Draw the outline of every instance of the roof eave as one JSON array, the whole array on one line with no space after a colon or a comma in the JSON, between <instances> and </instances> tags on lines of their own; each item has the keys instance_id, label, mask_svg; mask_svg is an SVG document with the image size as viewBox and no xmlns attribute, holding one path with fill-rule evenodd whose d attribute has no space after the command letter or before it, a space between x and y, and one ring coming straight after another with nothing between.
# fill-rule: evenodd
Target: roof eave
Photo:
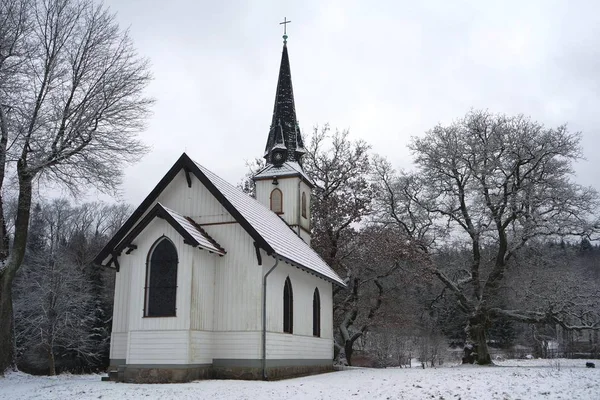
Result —
<instances>
[{"instance_id":1,"label":"roof eave","mask_svg":"<svg viewBox=\"0 0 600 400\"><path fill-rule=\"evenodd\" d=\"M314 275L320 278L336 285L345 289L347 286L344 282L337 280L327 276L305 266L277 253L276 252L274 256L285 262L298 268L304 271Z\"/></svg>"}]
</instances>

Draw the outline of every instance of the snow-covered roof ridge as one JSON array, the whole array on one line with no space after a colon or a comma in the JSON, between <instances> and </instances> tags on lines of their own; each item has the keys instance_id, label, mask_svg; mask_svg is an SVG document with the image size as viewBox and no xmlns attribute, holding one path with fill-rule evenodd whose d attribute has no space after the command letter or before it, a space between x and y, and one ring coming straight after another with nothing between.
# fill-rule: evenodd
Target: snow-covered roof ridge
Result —
<instances>
[{"instance_id":1,"label":"snow-covered roof ridge","mask_svg":"<svg viewBox=\"0 0 600 400\"><path fill-rule=\"evenodd\" d=\"M276 214L259 202L243 192L200 164L195 162L200 170L228 201L268 244L279 257L299 267L321 276L340 285L346 286L344 282L326 262Z\"/></svg>"},{"instance_id":2,"label":"snow-covered roof ridge","mask_svg":"<svg viewBox=\"0 0 600 400\"><path fill-rule=\"evenodd\" d=\"M270 178L275 177L296 176L300 176L308 183L312 186L314 185L309 177L305 173L299 163L295 161L287 161L280 166L276 166L272 164L268 164L257 173L253 177L253 179Z\"/></svg>"}]
</instances>

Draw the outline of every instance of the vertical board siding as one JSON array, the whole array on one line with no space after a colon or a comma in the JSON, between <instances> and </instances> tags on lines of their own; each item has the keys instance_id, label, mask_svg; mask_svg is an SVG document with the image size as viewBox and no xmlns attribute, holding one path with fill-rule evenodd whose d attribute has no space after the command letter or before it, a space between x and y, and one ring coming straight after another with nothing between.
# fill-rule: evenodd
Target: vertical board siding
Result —
<instances>
[{"instance_id":1,"label":"vertical board siding","mask_svg":"<svg viewBox=\"0 0 600 400\"><path fill-rule=\"evenodd\" d=\"M267 330L271 332L283 332L283 290L285 279L289 276L292 284L293 294L293 331L294 335L312 336L313 314L313 296L315 288L318 288L321 296L321 338L333 339L332 324L332 284L290 265L280 261L279 265L269 276L267 283ZM272 258L268 257L264 267L265 273L272 264Z\"/></svg>"},{"instance_id":2,"label":"vertical board siding","mask_svg":"<svg viewBox=\"0 0 600 400\"><path fill-rule=\"evenodd\" d=\"M300 224L306 231L311 232L310 220L311 222L311 205L312 199L311 194L311 190L306 183L301 182L300 191L306 193L307 203L307 218L301 217L301 222ZM310 235L305 232L301 231L301 236L310 246L310 239L311 239Z\"/></svg>"},{"instance_id":3,"label":"vertical board siding","mask_svg":"<svg viewBox=\"0 0 600 400\"><path fill-rule=\"evenodd\" d=\"M214 331L237 331L246 330L255 331L261 329L261 301L262 269L258 266L253 242L243 228L237 224L210 226L212 235L217 241L221 238L232 245L227 251L226 255L218 260L215 271Z\"/></svg>"},{"instance_id":4,"label":"vertical board siding","mask_svg":"<svg viewBox=\"0 0 600 400\"><path fill-rule=\"evenodd\" d=\"M130 332L127 361L127 364L189 364L189 350L190 344L189 335L189 331L185 330L171 331L134 331Z\"/></svg>"},{"instance_id":5,"label":"vertical board siding","mask_svg":"<svg viewBox=\"0 0 600 400\"><path fill-rule=\"evenodd\" d=\"M115 286L113 312L113 319L112 332L127 332L129 325L129 315L128 310L131 288L131 275L132 269L127 263L128 259L120 256L120 261L123 262L119 271L115 277Z\"/></svg>"},{"instance_id":6,"label":"vertical board siding","mask_svg":"<svg viewBox=\"0 0 600 400\"><path fill-rule=\"evenodd\" d=\"M191 306L190 310L191 330L213 330L214 289L214 277L216 264L218 260L218 256L212 255L205 251L193 251Z\"/></svg>"},{"instance_id":7,"label":"vertical board siding","mask_svg":"<svg viewBox=\"0 0 600 400\"><path fill-rule=\"evenodd\" d=\"M110 359L126 359L127 355L128 337L128 333L126 332L117 333L113 332L111 335Z\"/></svg>"},{"instance_id":8,"label":"vertical board siding","mask_svg":"<svg viewBox=\"0 0 600 400\"><path fill-rule=\"evenodd\" d=\"M188 187L184 172L180 171L179 173L157 198L157 202L176 211L180 214L193 218L198 224L211 223L216 223L234 221L234 219L228 212L214 197L195 176L191 176L192 182L192 186Z\"/></svg>"},{"instance_id":9,"label":"vertical board siding","mask_svg":"<svg viewBox=\"0 0 600 400\"><path fill-rule=\"evenodd\" d=\"M192 331L190 334L190 349L191 353L190 358L190 362L193 364L211 364L213 357L213 333L205 331Z\"/></svg>"}]
</instances>

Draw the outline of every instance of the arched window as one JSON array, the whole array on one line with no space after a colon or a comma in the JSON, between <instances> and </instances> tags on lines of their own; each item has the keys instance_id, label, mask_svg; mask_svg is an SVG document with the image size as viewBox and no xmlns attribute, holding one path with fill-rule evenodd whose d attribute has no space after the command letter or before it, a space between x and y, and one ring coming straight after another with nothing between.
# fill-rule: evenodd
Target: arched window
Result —
<instances>
[{"instance_id":1,"label":"arched window","mask_svg":"<svg viewBox=\"0 0 600 400\"><path fill-rule=\"evenodd\" d=\"M282 197L282 191L277 188L271 192L270 201L270 209L274 212L278 214L279 214L283 213L282 206L283 201Z\"/></svg>"},{"instance_id":2,"label":"arched window","mask_svg":"<svg viewBox=\"0 0 600 400\"><path fill-rule=\"evenodd\" d=\"M293 333L293 292L291 282L288 276L285 282L284 288L283 299L283 333Z\"/></svg>"},{"instance_id":3,"label":"arched window","mask_svg":"<svg viewBox=\"0 0 600 400\"><path fill-rule=\"evenodd\" d=\"M320 305L320 296L318 288L315 288L313 299L313 336L320 337L321 331Z\"/></svg>"},{"instance_id":4,"label":"arched window","mask_svg":"<svg viewBox=\"0 0 600 400\"><path fill-rule=\"evenodd\" d=\"M150 251L147 261L144 316L149 317L159 317L176 316L177 269L178 261L177 251L173 243L164 236L156 243Z\"/></svg>"},{"instance_id":5,"label":"arched window","mask_svg":"<svg viewBox=\"0 0 600 400\"><path fill-rule=\"evenodd\" d=\"M307 204L306 193L304 192L302 192L301 199L301 209L302 217L307 218Z\"/></svg>"}]
</instances>

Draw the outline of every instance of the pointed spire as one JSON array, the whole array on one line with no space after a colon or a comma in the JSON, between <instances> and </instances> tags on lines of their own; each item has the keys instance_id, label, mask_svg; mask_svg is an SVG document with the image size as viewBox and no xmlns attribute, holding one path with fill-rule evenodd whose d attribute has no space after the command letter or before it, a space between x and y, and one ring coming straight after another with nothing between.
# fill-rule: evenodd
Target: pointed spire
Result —
<instances>
[{"instance_id":1,"label":"pointed spire","mask_svg":"<svg viewBox=\"0 0 600 400\"><path fill-rule=\"evenodd\" d=\"M293 161L300 162L302 156L305 152L301 135L296 116L290 67L287 45L287 40L288 36L285 32L283 37L284 41L275 101L273 115L264 156L268 163L273 164L280 164L286 161ZM286 24L290 22L286 20L281 24ZM274 157L278 152L280 156Z\"/></svg>"}]
</instances>

